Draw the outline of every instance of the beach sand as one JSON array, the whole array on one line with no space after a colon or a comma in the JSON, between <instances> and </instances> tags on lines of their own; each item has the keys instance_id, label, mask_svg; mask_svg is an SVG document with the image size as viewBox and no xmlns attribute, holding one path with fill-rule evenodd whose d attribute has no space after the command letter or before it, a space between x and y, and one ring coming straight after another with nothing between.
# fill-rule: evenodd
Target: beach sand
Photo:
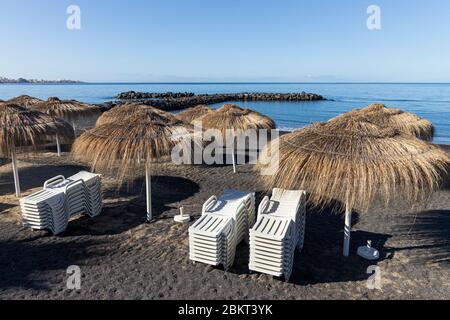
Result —
<instances>
[{"instance_id":1,"label":"beach sand","mask_svg":"<svg viewBox=\"0 0 450 320\"><path fill-rule=\"evenodd\" d=\"M296 253L294 269L290 283L262 274L250 274L248 268L248 248L243 242L238 248L234 266L226 273L223 269L190 262L188 258L188 225L175 224L172 218L181 206L197 220L204 201L214 194L219 195L226 188L257 191L258 201L264 195L256 174L249 165L239 166L239 174L234 175L230 166L177 166L170 164L154 165L152 182L154 211L158 218L153 224L145 224L144 184L142 179L136 181L133 188L118 191L113 177L103 177L104 209L102 215L94 219L79 217L70 222L67 232L60 236L53 236L44 231L32 231L21 226L18 200L14 197L11 168L9 164L0 166L0 299L450 299L450 185L435 193L429 202L413 209L405 208L400 200L388 210L376 204L367 215L355 213L353 217L352 250L350 259L342 257L343 216L327 210L319 212L311 207L308 211L305 247L300 254ZM21 188L28 194L39 189L46 179L60 174L69 176L85 168L65 154L60 159L48 151L20 159ZM376 263L363 260L356 255L356 248L368 240L372 240L373 246L381 250L382 258ZM67 268L71 265L78 265L82 271L81 290L71 291L66 288ZM380 268L381 289L372 290L367 287L368 267L375 264Z\"/></svg>"}]
</instances>

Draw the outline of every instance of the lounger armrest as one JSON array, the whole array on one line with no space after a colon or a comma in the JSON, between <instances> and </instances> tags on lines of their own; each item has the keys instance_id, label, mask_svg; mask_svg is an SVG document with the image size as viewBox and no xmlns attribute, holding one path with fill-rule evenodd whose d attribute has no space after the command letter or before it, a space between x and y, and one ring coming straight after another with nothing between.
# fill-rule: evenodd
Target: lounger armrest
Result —
<instances>
[{"instance_id":1,"label":"lounger armrest","mask_svg":"<svg viewBox=\"0 0 450 320\"><path fill-rule=\"evenodd\" d=\"M216 196L214 195L213 195L203 204L202 211L202 215L204 215L218 200Z\"/></svg>"},{"instance_id":2,"label":"lounger armrest","mask_svg":"<svg viewBox=\"0 0 450 320\"><path fill-rule=\"evenodd\" d=\"M65 186L65 190L64 193L67 194L67 192L69 189L70 188L74 186L74 185L81 184L84 186L84 181L81 179L74 181L70 183Z\"/></svg>"},{"instance_id":3,"label":"lounger armrest","mask_svg":"<svg viewBox=\"0 0 450 320\"><path fill-rule=\"evenodd\" d=\"M258 218L265 212L270 202L270 198L267 196L265 196L259 205L258 210Z\"/></svg>"},{"instance_id":4,"label":"lounger armrest","mask_svg":"<svg viewBox=\"0 0 450 320\"><path fill-rule=\"evenodd\" d=\"M235 213L236 215L237 217L237 215L241 210L245 210L245 214L248 215L248 211L247 213L245 202L243 202L245 201L241 202L237 208Z\"/></svg>"},{"instance_id":5,"label":"lounger armrest","mask_svg":"<svg viewBox=\"0 0 450 320\"><path fill-rule=\"evenodd\" d=\"M65 177L61 175L54 177L44 182L43 188L46 189L49 185L54 184L58 182L62 182L65 181Z\"/></svg>"}]
</instances>

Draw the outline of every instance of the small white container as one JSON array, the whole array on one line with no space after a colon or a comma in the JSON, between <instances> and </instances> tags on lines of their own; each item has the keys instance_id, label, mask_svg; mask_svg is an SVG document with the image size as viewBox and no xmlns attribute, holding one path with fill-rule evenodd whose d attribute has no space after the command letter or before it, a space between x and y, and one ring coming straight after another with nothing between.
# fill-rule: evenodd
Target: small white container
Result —
<instances>
[{"instance_id":1,"label":"small white container","mask_svg":"<svg viewBox=\"0 0 450 320\"><path fill-rule=\"evenodd\" d=\"M357 253L359 256L367 260L373 261L379 259L379 251L372 247L372 243L369 240L366 246L362 246L358 248Z\"/></svg>"},{"instance_id":2,"label":"small white container","mask_svg":"<svg viewBox=\"0 0 450 320\"><path fill-rule=\"evenodd\" d=\"M174 221L178 223L189 223L191 220L191 218L189 214L184 214L184 208L182 207L180 207L180 215L178 215L174 217Z\"/></svg>"}]
</instances>

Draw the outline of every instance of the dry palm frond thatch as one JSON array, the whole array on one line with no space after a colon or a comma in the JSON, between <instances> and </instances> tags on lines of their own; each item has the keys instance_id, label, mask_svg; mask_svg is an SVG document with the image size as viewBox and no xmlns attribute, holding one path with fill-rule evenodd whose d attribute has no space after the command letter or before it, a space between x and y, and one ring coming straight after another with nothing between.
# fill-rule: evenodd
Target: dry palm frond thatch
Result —
<instances>
[{"instance_id":1,"label":"dry palm frond thatch","mask_svg":"<svg viewBox=\"0 0 450 320\"><path fill-rule=\"evenodd\" d=\"M264 176L267 187L278 187L288 189L301 189L309 192L309 201L315 205L329 205L335 199L350 208L356 208L365 212L377 195L388 204L395 199L402 199L412 203L426 199L442 182L449 170L450 159L446 153L436 146L410 136L402 134L397 130L390 128L382 128L366 121L349 118L345 121L337 121L329 123L318 123L279 138L279 168L274 175ZM266 150L262 153L261 163L267 163L271 157Z\"/></svg>"},{"instance_id":2,"label":"dry palm frond thatch","mask_svg":"<svg viewBox=\"0 0 450 320\"><path fill-rule=\"evenodd\" d=\"M20 186L20 182L17 164L16 151L16 146L30 146L34 147L44 143L47 137L52 136L59 137L65 140L72 140L74 136L73 128L68 123L63 120L53 118L45 114L35 111L30 111L18 105L6 103L0 103L0 154L7 157L11 157L15 186L16 196L20 197L21 193Z\"/></svg>"},{"instance_id":3,"label":"dry palm frond thatch","mask_svg":"<svg viewBox=\"0 0 450 320\"><path fill-rule=\"evenodd\" d=\"M130 182L139 172L139 167L145 165L146 173L147 221L152 220L151 199L151 184L150 167L151 163L159 159L170 156L174 150L179 147L178 152L191 152L193 147L193 128L176 119L167 117L150 109L136 112L120 121L104 124L82 134L75 142L72 149L74 157L91 163L92 170L101 172L110 171L117 169L117 174L120 184L126 179Z\"/></svg>"},{"instance_id":4,"label":"dry palm frond thatch","mask_svg":"<svg viewBox=\"0 0 450 320\"><path fill-rule=\"evenodd\" d=\"M175 116L170 113L154 107L147 105L135 103L130 103L118 106L117 106L106 112L105 112L97 119L96 126L99 126L117 121L121 121L125 118L133 115L138 112L149 110L164 116L173 120L175 120Z\"/></svg>"},{"instance_id":5,"label":"dry palm frond thatch","mask_svg":"<svg viewBox=\"0 0 450 320\"><path fill-rule=\"evenodd\" d=\"M0 151L3 155L8 156L14 146L37 146L45 141L46 137L58 135L63 139L68 141L73 140L74 136L72 127L66 122L62 120L53 118L45 114L35 111L31 111L17 105L8 103L0 104Z\"/></svg>"},{"instance_id":6,"label":"dry palm frond thatch","mask_svg":"<svg viewBox=\"0 0 450 320\"><path fill-rule=\"evenodd\" d=\"M190 108L187 109L177 114L176 117L182 121L186 122L187 123L193 124L195 120L211 112L213 112L213 109L206 105L198 105L198 106Z\"/></svg>"},{"instance_id":7,"label":"dry palm frond thatch","mask_svg":"<svg viewBox=\"0 0 450 320\"><path fill-rule=\"evenodd\" d=\"M306 190L309 194L309 202L317 206L333 205L337 200L345 207L344 256L350 256L350 241L352 208L366 213L376 198L383 200L387 206L395 198L411 204L425 200L438 188L448 175L450 164L449 156L442 150L434 145L389 127L382 127L358 117L349 117L344 120L335 120L325 123L318 123L278 138L279 153L268 154L273 144L267 145L260 158L259 166L266 167L268 163L280 165L273 174L264 177L267 186L288 189L297 189Z\"/></svg>"},{"instance_id":8,"label":"dry palm frond thatch","mask_svg":"<svg viewBox=\"0 0 450 320\"><path fill-rule=\"evenodd\" d=\"M48 114L54 117L60 118L71 122L75 120L89 117L97 115L101 109L95 106L79 102L75 100L61 100L55 97L51 97L47 100L29 107L32 111L33 110Z\"/></svg>"},{"instance_id":9,"label":"dry palm frond thatch","mask_svg":"<svg viewBox=\"0 0 450 320\"><path fill-rule=\"evenodd\" d=\"M249 130L255 130L258 137L260 136L262 130L271 130L276 128L275 122L270 118L252 110L244 109L232 104L227 104L215 111L210 112L195 120L195 125L200 126L205 130L217 130L221 136L227 140L227 145L231 140L234 144L236 138L245 138L246 132ZM235 147L231 147L231 155L233 163L233 169L234 173L237 173L235 152ZM214 137L218 138L217 133Z\"/></svg>"},{"instance_id":10,"label":"dry palm frond thatch","mask_svg":"<svg viewBox=\"0 0 450 320\"><path fill-rule=\"evenodd\" d=\"M123 179L131 179L135 177L139 167L170 155L173 148L184 140L189 141L193 129L177 119L168 118L161 114L155 112L151 108L133 114L119 121L100 125L82 134L73 144L72 153L77 159L91 163L93 172L108 172L117 167L119 179L122 183Z\"/></svg>"},{"instance_id":11,"label":"dry palm frond thatch","mask_svg":"<svg viewBox=\"0 0 450 320\"><path fill-rule=\"evenodd\" d=\"M9 100L8 99L8 103L15 104L25 108L27 108L33 105L43 102L43 100L27 95L23 95L16 97Z\"/></svg>"},{"instance_id":12,"label":"dry palm frond thatch","mask_svg":"<svg viewBox=\"0 0 450 320\"><path fill-rule=\"evenodd\" d=\"M213 112L208 113L197 120L201 122L204 129L216 129L221 131L224 136L226 135L226 131L232 129L245 131L251 129L258 130L265 129L269 130L277 128L274 121L268 117L249 109L243 109L235 105L224 105L224 106Z\"/></svg>"},{"instance_id":13,"label":"dry palm frond thatch","mask_svg":"<svg viewBox=\"0 0 450 320\"><path fill-rule=\"evenodd\" d=\"M433 139L434 133L434 128L431 122L416 115L411 113L405 112L399 109L388 108L381 104L372 104L365 108L361 109L356 109L332 119L331 121L344 121L349 118L360 119L371 122L382 127L388 127L396 129L403 133L411 135L423 140L430 141Z\"/></svg>"}]
</instances>

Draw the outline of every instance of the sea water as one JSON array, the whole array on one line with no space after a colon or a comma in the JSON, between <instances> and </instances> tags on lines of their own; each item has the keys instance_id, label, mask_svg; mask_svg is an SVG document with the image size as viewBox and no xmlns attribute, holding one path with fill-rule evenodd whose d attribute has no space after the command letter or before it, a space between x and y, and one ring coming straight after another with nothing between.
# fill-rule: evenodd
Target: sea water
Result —
<instances>
[{"instance_id":1,"label":"sea water","mask_svg":"<svg viewBox=\"0 0 450 320\"><path fill-rule=\"evenodd\" d=\"M0 99L6 100L18 95L25 94L45 99L51 96L56 96L62 99L74 99L90 103L100 103L113 100L118 93L132 90L146 92L192 92L197 94L210 93L268 92L273 93L308 92L322 95L328 100L312 102L237 102L237 104L253 109L267 115L275 120L279 129L291 131L317 121L325 121L341 113L346 112L354 108L360 108L376 102L415 113L431 121L436 127L435 143L450 144L450 84L417 84L367 83L97 83L93 84L48 85L16 84L0 84Z\"/></svg>"}]
</instances>

